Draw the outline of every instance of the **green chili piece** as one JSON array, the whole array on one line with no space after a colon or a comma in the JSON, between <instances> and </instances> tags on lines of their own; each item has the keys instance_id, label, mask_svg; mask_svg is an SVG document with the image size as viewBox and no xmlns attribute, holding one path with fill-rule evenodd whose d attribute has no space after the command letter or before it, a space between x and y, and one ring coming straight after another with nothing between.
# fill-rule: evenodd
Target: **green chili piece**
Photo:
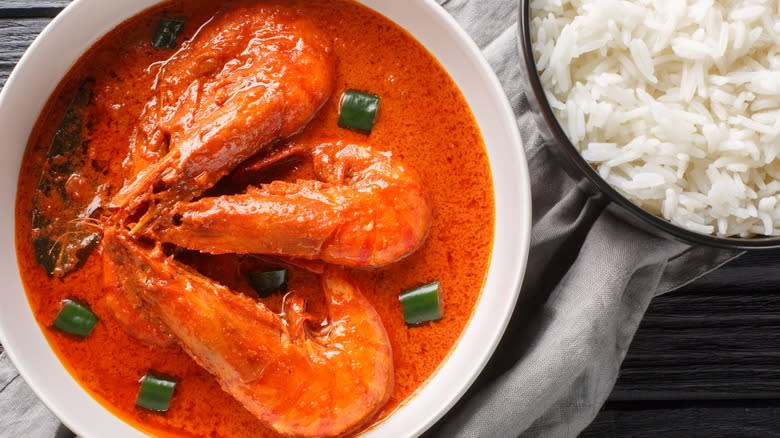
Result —
<instances>
[{"instance_id":1,"label":"green chili piece","mask_svg":"<svg viewBox=\"0 0 780 438\"><path fill-rule=\"evenodd\" d=\"M163 377L147 372L140 381L140 387L136 401L136 406L152 411L159 412L166 412L169 408L171 399L177 382L175 380Z\"/></svg>"},{"instance_id":2,"label":"green chili piece","mask_svg":"<svg viewBox=\"0 0 780 438\"><path fill-rule=\"evenodd\" d=\"M53 323L54 328L66 333L83 338L90 334L98 321L96 315L85 306L71 299L64 300L61 308Z\"/></svg>"},{"instance_id":3,"label":"green chili piece","mask_svg":"<svg viewBox=\"0 0 780 438\"><path fill-rule=\"evenodd\" d=\"M287 269L280 269L282 270L266 271L251 271L246 274L247 280L252 287L256 290L261 297L266 297L278 291L285 289L287 284L288 274Z\"/></svg>"},{"instance_id":4,"label":"green chili piece","mask_svg":"<svg viewBox=\"0 0 780 438\"><path fill-rule=\"evenodd\" d=\"M381 101L380 97L372 94L352 89L344 92L341 98L338 124L340 127L354 130L369 134L374 126Z\"/></svg>"},{"instance_id":5,"label":"green chili piece","mask_svg":"<svg viewBox=\"0 0 780 438\"><path fill-rule=\"evenodd\" d=\"M408 325L417 325L432 321L441 319L442 315L440 291L440 285L438 281L434 282L411 289L405 291L400 294L399 299L401 303L404 319Z\"/></svg>"}]
</instances>

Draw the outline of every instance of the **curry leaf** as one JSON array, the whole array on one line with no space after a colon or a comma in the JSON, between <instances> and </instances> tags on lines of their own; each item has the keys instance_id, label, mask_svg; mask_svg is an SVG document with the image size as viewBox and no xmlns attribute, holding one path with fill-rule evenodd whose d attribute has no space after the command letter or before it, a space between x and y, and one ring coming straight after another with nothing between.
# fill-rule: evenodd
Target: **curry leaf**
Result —
<instances>
[{"instance_id":1,"label":"curry leaf","mask_svg":"<svg viewBox=\"0 0 780 438\"><path fill-rule=\"evenodd\" d=\"M89 176L94 174L93 164L87 153L88 142L85 135L88 108L95 82L88 78L81 85L67 108L60 125L52 140L33 201L32 219L34 252L38 263L51 276L61 277L79 268L99 241L100 236L95 227L93 217L99 211L101 200L95 178Z\"/></svg>"}]
</instances>

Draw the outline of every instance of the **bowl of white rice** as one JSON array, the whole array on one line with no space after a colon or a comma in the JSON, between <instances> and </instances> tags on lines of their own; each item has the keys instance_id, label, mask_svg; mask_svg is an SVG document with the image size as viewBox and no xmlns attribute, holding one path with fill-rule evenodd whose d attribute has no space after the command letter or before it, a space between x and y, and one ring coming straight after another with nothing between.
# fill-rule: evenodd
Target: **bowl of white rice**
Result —
<instances>
[{"instance_id":1,"label":"bowl of white rice","mask_svg":"<svg viewBox=\"0 0 780 438\"><path fill-rule=\"evenodd\" d=\"M621 215L653 232L695 244L744 249L780 248L780 4L775 0L522 0L520 11L520 44L525 58L526 90L543 137L557 150L571 176L586 181L614 205Z\"/></svg>"}]
</instances>

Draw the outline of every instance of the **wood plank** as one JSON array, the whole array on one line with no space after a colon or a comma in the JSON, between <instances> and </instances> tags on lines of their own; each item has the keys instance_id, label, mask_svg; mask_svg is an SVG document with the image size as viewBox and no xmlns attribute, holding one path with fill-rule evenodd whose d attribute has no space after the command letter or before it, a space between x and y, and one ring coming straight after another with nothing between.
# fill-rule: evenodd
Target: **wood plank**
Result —
<instances>
[{"instance_id":1,"label":"wood plank","mask_svg":"<svg viewBox=\"0 0 780 438\"><path fill-rule=\"evenodd\" d=\"M639 328L621 369L621 375L609 400L681 400L780 399L780 325L780 255L771 253L748 254L680 290L657 298L653 301Z\"/></svg>"},{"instance_id":2,"label":"wood plank","mask_svg":"<svg viewBox=\"0 0 780 438\"><path fill-rule=\"evenodd\" d=\"M0 18L35 18L46 17L50 18L55 16L66 6L70 3L70 0L3 0L0 3Z\"/></svg>"},{"instance_id":3,"label":"wood plank","mask_svg":"<svg viewBox=\"0 0 780 438\"><path fill-rule=\"evenodd\" d=\"M35 19L0 19L0 88L4 85L11 71L27 48L50 20L47 18L39 18Z\"/></svg>"},{"instance_id":4,"label":"wood plank","mask_svg":"<svg viewBox=\"0 0 780 438\"><path fill-rule=\"evenodd\" d=\"M763 437L780 436L780 401L769 402L761 400L741 402L677 403L662 402L651 405L645 404L610 404L590 426L583 431L580 437L621 437L644 438L667 437Z\"/></svg>"},{"instance_id":5,"label":"wood plank","mask_svg":"<svg viewBox=\"0 0 780 438\"><path fill-rule=\"evenodd\" d=\"M32 9L42 7L55 7L62 8L71 3L71 0L3 0L0 3L0 9L14 8L25 9Z\"/></svg>"},{"instance_id":6,"label":"wood plank","mask_svg":"<svg viewBox=\"0 0 780 438\"><path fill-rule=\"evenodd\" d=\"M683 289L679 292L688 292L701 291L705 293L717 293L721 291L735 290L735 288L755 291L776 290L780 283L780 251L771 251L767 252L754 252L746 254L716 271L709 274Z\"/></svg>"}]
</instances>

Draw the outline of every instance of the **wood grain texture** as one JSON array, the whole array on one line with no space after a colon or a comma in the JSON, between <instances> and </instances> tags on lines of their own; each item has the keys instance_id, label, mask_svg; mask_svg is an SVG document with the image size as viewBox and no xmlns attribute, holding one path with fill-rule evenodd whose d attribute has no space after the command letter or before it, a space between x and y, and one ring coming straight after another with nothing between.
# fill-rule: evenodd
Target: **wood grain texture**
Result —
<instances>
[{"instance_id":1,"label":"wood grain texture","mask_svg":"<svg viewBox=\"0 0 780 438\"><path fill-rule=\"evenodd\" d=\"M652 302L639 328L621 369L621 374L608 402L594 421L583 433L582 437L696 437L729 436L780 437L780 303L780 253L750 253L736 260L680 290L657 298Z\"/></svg>"},{"instance_id":2,"label":"wood grain texture","mask_svg":"<svg viewBox=\"0 0 780 438\"><path fill-rule=\"evenodd\" d=\"M611 400L691 400L780 399L780 286L780 255L767 253L746 255L680 290L657 298L652 303L640 326L625 360Z\"/></svg>"},{"instance_id":3,"label":"wood grain texture","mask_svg":"<svg viewBox=\"0 0 780 438\"><path fill-rule=\"evenodd\" d=\"M678 437L692 438L697 437L780 437L780 428L777 420L780 416L780 403L761 401L735 402L710 402L704 403L670 402L639 406L631 404L611 404L580 436L584 438L627 437L635 438Z\"/></svg>"},{"instance_id":4,"label":"wood grain texture","mask_svg":"<svg viewBox=\"0 0 780 438\"><path fill-rule=\"evenodd\" d=\"M0 9L8 9L13 8L33 10L42 7L55 7L62 8L71 3L71 0L0 0Z\"/></svg>"},{"instance_id":5,"label":"wood grain texture","mask_svg":"<svg viewBox=\"0 0 780 438\"><path fill-rule=\"evenodd\" d=\"M28 18L53 17L69 4L71 0L0 0L0 18Z\"/></svg>"},{"instance_id":6,"label":"wood grain texture","mask_svg":"<svg viewBox=\"0 0 780 438\"><path fill-rule=\"evenodd\" d=\"M11 71L27 48L50 20L46 18L37 18L33 19L0 19L0 88L4 85Z\"/></svg>"},{"instance_id":7,"label":"wood grain texture","mask_svg":"<svg viewBox=\"0 0 780 438\"><path fill-rule=\"evenodd\" d=\"M780 284L780 251L773 251L769 252L756 252L748 253L717 270L703 277L687 287L675 293L686 292L702 292L706 294L715 294L725 291L743 290L757 292L770 291L777 291Z\"/></svg>"}]
</instances>

